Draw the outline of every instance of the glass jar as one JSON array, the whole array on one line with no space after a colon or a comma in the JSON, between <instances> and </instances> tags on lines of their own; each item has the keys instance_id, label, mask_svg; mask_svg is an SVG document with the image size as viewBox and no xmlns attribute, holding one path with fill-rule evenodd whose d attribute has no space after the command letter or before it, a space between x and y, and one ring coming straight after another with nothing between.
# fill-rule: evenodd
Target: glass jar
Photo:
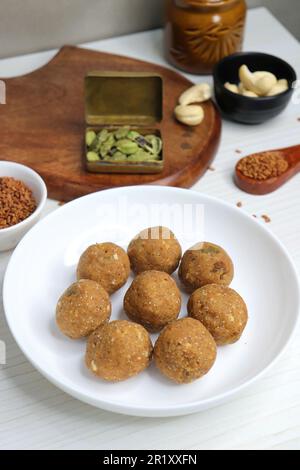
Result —
<instances>
[{"instance_id":1,"label":"glass jar","mask_svg":"<svg viewBox=\"0 0 300 470\"><path fill-rule=\"evenodd\" d=\"M224 57L240 50L242 46L246 14L247 9L245 0L165 0L166 12L165 41L167 59L178 68L193 74L209 74L217 62Z\"/></svg>"}]
</instances>

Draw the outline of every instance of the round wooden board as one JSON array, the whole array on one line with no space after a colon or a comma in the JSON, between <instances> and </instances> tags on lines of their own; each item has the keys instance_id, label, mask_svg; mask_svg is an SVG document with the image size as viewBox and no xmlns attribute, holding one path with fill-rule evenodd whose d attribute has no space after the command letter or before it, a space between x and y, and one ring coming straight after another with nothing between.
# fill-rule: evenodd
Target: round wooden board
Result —
<instances>
[{"instance_id":1,"label":"round wooden board","mask_svg":"<svg viewBox=\"0 0 300 470\"><path fill-rule=\"evenodd\" d=\"M27 75L5 80L7 89L7 104L0 107L1 124L0 137L0 159L15 161L30 166L42 176L48 187L49 197L65 201L99 190L113 187L143 184L153 184L188 187L195 183L206 170L213 158L218 147L221 131L221 121L219 113L212 101L205 103L205 119L201 125L194 128L187 127L178 123L174 118L173 112L181 93L192 83L179 74L171 70L154 64L124 57L65 45L47 65ZM85 127L84 102L84 78L87 73L94 70L103 71L129 71L158 73L162 76L164 84L163 120L161 126L164 143L165 166L162 173L151 175L127 174L93 174L85 171L83 163L83 146Z\"/></svg>"}]
</instances>

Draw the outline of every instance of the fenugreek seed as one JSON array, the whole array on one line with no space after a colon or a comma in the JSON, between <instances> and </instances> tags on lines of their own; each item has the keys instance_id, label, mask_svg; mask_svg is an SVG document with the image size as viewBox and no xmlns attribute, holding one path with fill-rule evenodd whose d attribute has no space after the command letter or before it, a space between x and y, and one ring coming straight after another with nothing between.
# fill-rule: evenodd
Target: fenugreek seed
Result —
<instances>
[{"instance_id":1,"label":"fenugreek seed","mask_svg":"<svg viewBox=\"0 0 300 470\"><path fill-rule=\"evenodd\" d=\"M262 215L262 219L267 223L270 223L271 222L271 218L267 215Z\"/></svg>"},{"instance_id":2,"label":"fenugreek seed","mask_svg":"<svg viewBox=\"0 0 300 470\"><path fill-rule=\"evenodd\" d=\"M28 218L36 209L36 204L32 192L23 182L10 177L0 177L0 229L12 226Z\"/></svg>"},{"instance_id":3,"label":"fenugreek seed","mask_svg":"<svg viewBox=\"0 0 300 470\"><path fill-rule=\"evenodd\" d=\"M251 155L251 156L242 158L236 167L243 175L248 177L252 179L260 180L266 180L270 178L277 177L284 173L288 168L288 163L280 152L263 152L265 153Z\"/></svg>"}]
</instances>

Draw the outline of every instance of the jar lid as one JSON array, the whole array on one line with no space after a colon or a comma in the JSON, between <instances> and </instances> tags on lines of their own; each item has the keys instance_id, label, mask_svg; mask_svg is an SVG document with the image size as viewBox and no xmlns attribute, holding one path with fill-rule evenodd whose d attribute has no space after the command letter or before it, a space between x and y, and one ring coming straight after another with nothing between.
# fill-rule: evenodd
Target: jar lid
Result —
<instances>
[{"instance_id":1,"label":"jar lid","mask_svg":"<svg viewBox=\"0 0 300 470\"><path fill-rule=\"evenodd\" d=\"M86 124L91 125L152 125L162 120L163 82L161 76L147 73L123 72L104 72L92 72L87 75L85 79L85 92Z\"/></svg>"}]
</instances>

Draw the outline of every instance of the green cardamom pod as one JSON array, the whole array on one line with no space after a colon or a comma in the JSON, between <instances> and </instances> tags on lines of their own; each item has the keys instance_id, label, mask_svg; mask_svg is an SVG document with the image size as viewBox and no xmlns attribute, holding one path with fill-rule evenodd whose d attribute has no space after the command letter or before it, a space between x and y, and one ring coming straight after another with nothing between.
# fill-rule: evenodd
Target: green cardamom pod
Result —
<instances>
[{"instance_id":1,"label":"green cardamom pod","mask_svg":"<svg viewBox=\"0 0 300 470\"><path fill-rule=\"evenodd\" d=\"M129 131L130 131L130 127L129 126L125 126L121 128L114 132L115 139L119 140L122 139L126 138Z\"/></svg>"},{"instance_id":2,"label":"green cardamom pod","mask_svg":"<svg viewBox=\"0 0 300 470\"><path fill-rule=\"evenodd\" d=\"M95 152L93 151L89 151L87 154L87 160L90 162L95 162L100 160L100 159L99 155Z\"/></svg>"},{"instance_id":3,"label":"green cardamom pod","mask_svg":"<svg viewBox=\"0 0 300 470\"><path fill-rule=\"evenodd\" d=\"M161 159L162 141L157 135L151 134L144 136L135 130L131 130L129 126L125 126L121 128L113 131L111 131L104 129L97 133L92 130L86 131L86 144L89 151L87 154L87 161L94 162L102 160L107 161L123 162L127 161L134 162L152 161L153 162Z\"/></svg>"},{"instance_id":4,"label":"green cardamom pod","mask_svg":"<svg viewBox=\"0 0 300 470\"><path fill-rule=\"evenodd\" d=\"M101 144L99 151L100 154L103 159L109 152L116 143L113 133L109 134L105 142Z\"/></svg>"},{"instance_id":5,"label":"green cardamom pod","mask_svg":"<svg viewBox=\"0 0 300 470\"><path fill-rule=\"evenodd\" d=\"M107 139L109 135L109 133L107 129L102 129L96 136L96 138L92 143L90 147L90 149L98 153L100 153L100 149L102 145Z\"/></svg>"},{"instance_id":6,"label":"green cardamom pod","mask_svg":"<svg viewBox=\"0 0 300 470\"><path fill-rule=\"evenodd\" d=\"M157 136L153 134L148 134L150 135L146 135L145 138L150 144L152 142L150 141L154 138L157 138Z\"/></svg>"},{"instance_id":7,"label":"green cardamom pod","mask_svg":"<svg viewBox=\"0 0 300 470\"><path fill-rule=\"evenodd\" d=\"M142 149L139 149L135 154L128 156L128 158L127 160L131 162L141 162L148 161L149 159L150 154Z\"/></svg>"},{"instance_id":8,"label":"green cardamom pod","mask_svg":"<svg viewBox=\"0 0 300 470\"><path fill-rule=\"evenodd\" d=\"M110 161L127 161L127 156L122 153L118 151L117 151L114 155L109 158Z\"/></svg>"},{"instance_id":9,"label":"green cardamom pod","mask_svg":"<svg viewBox=\"0 0 300 470\"><path fill-rule=\"evenodd\" d=\"M132 131L132 130L127 133L127 138L131 140L135 140L134 141L139 137L140 137L140 133L136 132L138 131Z\"/></svg>"},{"instance_id":10,"label":"green cardamom pod","mask_svg":"<svg viewBox=\"0 0 300 470\"><path fill-rule=\"evenodd\" d=\"M92 145L97 136L95 132L91 130L86 132L86 144L89 148Z\"/></svg>"},{"instance_id":11,"label":"green cardamom pod","mask_svg":"<svg viewBox=\"0 0 300 470\"><path fill-rule=\"evenodd\" d=\"M117 147L119 151L127 155L131 155L136 153L137 152L139 148L137 143L130 141L132 140L126 139L122 139L117 142Z\"/></svg>"},{"instance_id":12,"label":"green cardamom pod","mask_svg":"<svg viewBox=\"0 0 300 470\"><path fill-rule=\"evenodd\" d=\"M154 154L146 161L153 162L161 160L161 157L158 155L154 155Z\"/></svg>"},{"instance_id":13,"label":"green cardamom pod","mask_svg":"<svg viewBox=\"0 0 300 470\"><path fill-rule=\"evenodd\" d=\"M154 135L148 135L144 138L151 144L152 149L152 153L156 155L159 155L162 149L162 140L158 137Z\"/></svg>"},{"instance_id":14,"label":"green cardamom pod","mask_svg":"<svg viewBox=\"0 0 300 470\"><path fill-rule=\"evenodd\" d=\"M109 131L107 129L103 129L98 133L97 138L98 141L100 145L101 144L105 142L109 135Z\"/></svg>"},{"instance_id":15,"label":"green cardamom pod","mask_svg":"<svg viewBox=\"0 0 300 470\"><path fill-rule=\"evenodd\" d=\"M104 158L107 156L110 149L110 146L105 146L105 144L102 144L101 149L100 147L99 153L103 159Z\"/></svg>"}]
</instances>

